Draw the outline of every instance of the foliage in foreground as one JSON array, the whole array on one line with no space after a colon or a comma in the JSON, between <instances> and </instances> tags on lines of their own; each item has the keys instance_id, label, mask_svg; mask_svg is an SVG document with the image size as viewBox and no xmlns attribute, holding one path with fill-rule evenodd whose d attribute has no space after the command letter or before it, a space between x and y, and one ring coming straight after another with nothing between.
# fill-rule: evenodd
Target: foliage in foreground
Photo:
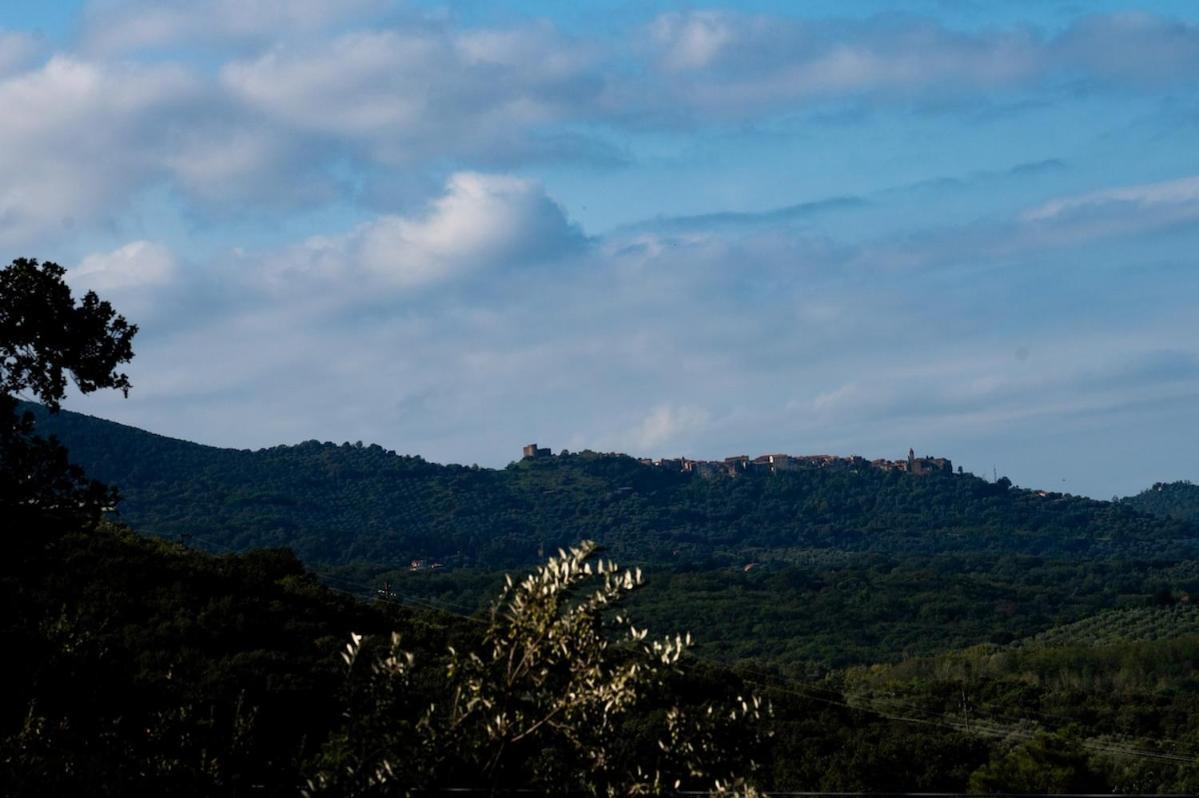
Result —
<instances>
[{"instance_id":1,"label":"foliage in foreground","mask_svg":"<svg viewBox=\"0 0 1199 798\"><path fill-rule=\"evenodd\" d=\"M451 650L444 667L446 689L431 706L413 706L409 687L417 661L394 634L372 653L364 654L364 638L355 634L343 655L354 682L346 726L325 748L321 770L308 785L310 794L402 794L411 790L469 786L496 789L531 788L598 795L641 795L703 785L725 792L753 767L761 740L757 724L765 712L759 697L738 698L729 707L713 701L683 708L669 692L667 679L680 673L680 659L690 644L690 636L652 640L617 608L620 602L643 583L640 570L622 570L612 561L596 558L596 544L585 542L553 557L520 582L509 581L491 610L480 642L469 651Z\"/></svg>"}]
</instances>

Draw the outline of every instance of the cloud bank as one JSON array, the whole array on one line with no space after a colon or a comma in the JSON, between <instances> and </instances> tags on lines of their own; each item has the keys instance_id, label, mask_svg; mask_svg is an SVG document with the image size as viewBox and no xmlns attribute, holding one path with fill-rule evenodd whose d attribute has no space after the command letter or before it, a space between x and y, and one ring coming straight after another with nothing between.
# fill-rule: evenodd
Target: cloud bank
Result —
<instances>
[{"instance_id":1,"label":"cloud bank","mask_svg":"<svg viewBox=\"0 0 1199 798\"><path fill-rule=\"evenodd\" d=\"M959 32L934 20L897 16L831 21L708 10L665 13L618 36L579 40L548 21L468 28L436 15L396 14L375 0L236 3L222 0L188 3L101 2L90 5L78 47L35 60L42 47L26 33L0 31L0 96L8 122L0 133L0 242L20 245L69 223L98 223L145 192L164 186L200 212L231 204L260 212L325 203L350 191L365 170L431 169L436 176L463 169L506 170L548 161L619 161L620 140L648 130L758 123L832 102L936 108L1088 86L1090 91L1171 90L1199 70L1199 26L1140 13L1085 17L1054 35L1031 27ZM204 59L169 57L192 46L205 48Z\"/></svg>"}]
</instances>

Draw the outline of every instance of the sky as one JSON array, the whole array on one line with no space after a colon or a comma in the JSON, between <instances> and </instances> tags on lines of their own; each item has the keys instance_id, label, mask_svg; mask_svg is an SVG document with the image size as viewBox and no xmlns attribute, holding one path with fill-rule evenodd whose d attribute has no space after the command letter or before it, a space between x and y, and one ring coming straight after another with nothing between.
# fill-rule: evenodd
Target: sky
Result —
<instances>
[{"instance_id":1,"label":"sky","mask_svg":"<svg viewBox=\"0 0 1199 798\"><path fill-rule=\"evenodd\" d=\"M1019 485L1108 498L1199 475L1199 3L1092 0L777 2L395 2L391 0L4 0L0 15L0 257L58 261L76 291L94 290L139 326L130 394L72 396L66 407L200 443L249 449L314 439L371 442L436 461L503 467L524 445L702 458L766 452L944 456L980 476L1006 475Z\"/></svg>"}]
</instances>

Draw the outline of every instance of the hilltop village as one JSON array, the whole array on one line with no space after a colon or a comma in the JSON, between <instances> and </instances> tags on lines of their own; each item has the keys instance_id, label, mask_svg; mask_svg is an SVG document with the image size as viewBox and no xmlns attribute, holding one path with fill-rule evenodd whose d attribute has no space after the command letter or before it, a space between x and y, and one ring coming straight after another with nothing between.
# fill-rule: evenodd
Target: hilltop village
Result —
<instances>
[{"instance_id":1,"label":"hilltop village","mask_svg":"<svg viewBox=\"0 0 1199 798\"><path fill-rule=\"evenodd\" d=\"M887 471L897 471L919 476L934 474L949 474L953 472L952 462L948 458L934 457L917 457L913 449L909 449L907 458L898 460L877 459L869 460L859 456L765 454L751 459L748 455L738 455L714 461L683 458L640 458L639 462L644 465L671 471L693 474L702 478L713 478L723 476L736 477L752 473L768 474L803 469L853 470L871 468ZM549 459L554 456L550 448L541 448L534 442L523 447L523 460ZM624 456L617 453L610 453L614 456Z\"/></svg>"}]
</instances>

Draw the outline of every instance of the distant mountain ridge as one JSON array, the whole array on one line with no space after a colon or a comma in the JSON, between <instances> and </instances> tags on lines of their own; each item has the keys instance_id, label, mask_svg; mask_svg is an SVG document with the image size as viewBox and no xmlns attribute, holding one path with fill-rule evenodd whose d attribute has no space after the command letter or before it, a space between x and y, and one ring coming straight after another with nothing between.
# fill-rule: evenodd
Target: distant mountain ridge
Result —
<instances>
[{"instance_id":1,"label":"distant mountain ridge","mask_svg":"<svg viewBox=\"0 0 1199 798\"><path fill-rule=\"evenodd\" d=\"M704 479L619 455L589 453L524 459L503 469L440 465L372 446L310 442L253 451L209 447L70 412L49 415L36 407L42 434L55 434L91 476L117 485L124 495L121 515L139 531L175 538L187 536L213 549L242 550L264 546L290 546L307 562L326 564L357 562L403 565L412 560L498 568L535 562L544 551L592 537L625 559L664 563L741 562L756 552L797 548L913 554L994 552L1052 556L1191 557L1199 548L1199 532L1191 520L1152 517L1129 505L1013 488L1004 479L992 484L974 476L939 472L917 477L893 469L799 467L761 476Z\"/></svg>"}]
</instances>

